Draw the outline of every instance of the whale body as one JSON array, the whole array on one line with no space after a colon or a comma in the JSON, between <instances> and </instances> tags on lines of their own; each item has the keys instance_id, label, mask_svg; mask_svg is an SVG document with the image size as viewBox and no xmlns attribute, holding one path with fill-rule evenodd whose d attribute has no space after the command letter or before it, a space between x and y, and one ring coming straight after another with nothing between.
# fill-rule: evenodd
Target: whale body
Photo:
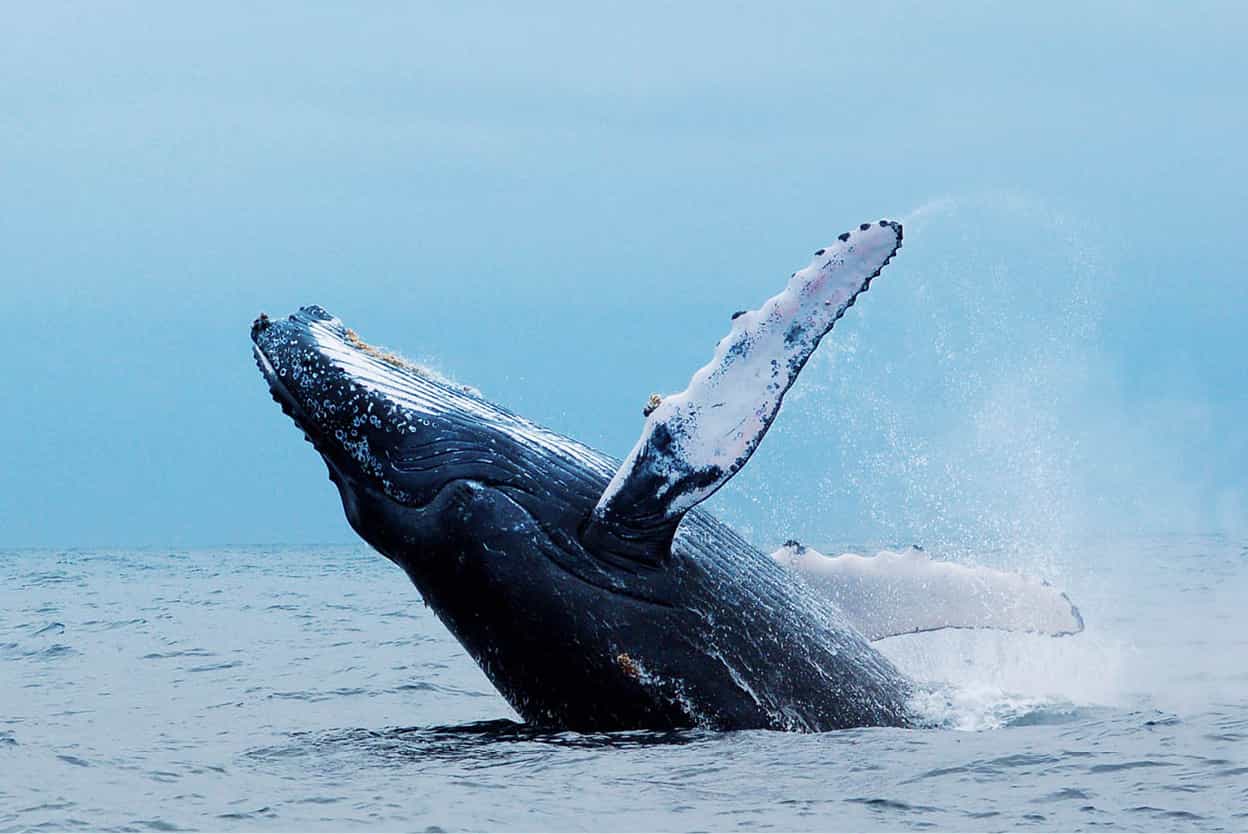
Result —
<instances>
[{"instance_id":1,"label":"whale body","mask_svg":"<svg viewBox=\"0 0 1248 834\"><path fill-rule=\"evenodd\" d=\"M821 730L869 725L910 726L919 721L909 704L915 687L869 640L835 601L697 506L742 467L778 413L780 402L818 342L897 252L903 235L899 224L881 221L844 234L761 308L734 317L731 331L683 393L651 400L641 440L623 462L532 422L435 373L368 344L327 311L312 305L280 320L261 316L252 326L253 353L273 397L323 457L352 528L376 550L403 569L431 608L525 721L546 727L587 731L683 728Z\"/></svg>"}]
</instances>

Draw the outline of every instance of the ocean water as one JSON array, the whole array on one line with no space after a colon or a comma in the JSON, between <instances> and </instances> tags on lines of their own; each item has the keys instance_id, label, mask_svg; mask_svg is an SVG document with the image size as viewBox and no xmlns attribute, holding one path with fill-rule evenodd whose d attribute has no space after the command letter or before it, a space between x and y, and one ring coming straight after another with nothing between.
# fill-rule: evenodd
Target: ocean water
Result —
<instances>
[{"instance_id":1,"label":"ocean water","mask_svg":"<svg viewBox=\"0 0 1248 834\"><path fill-rule=\"evenodd\" d=\"M1084 634L1062 639L968 631L899 637L880 644L908 673L942 683L924 704L939 729L863 729L812 735L759 732L552 734L527 730L430 612L400 571L363 547L239 547L189 551L41 550L0 552L0 830L91 829L151 830L823 829L1243 830L1248 817L1248 545L1223 536L1090 539L1068 556L1065 583L1088 622Z\"/></svg>"}]
</instances>

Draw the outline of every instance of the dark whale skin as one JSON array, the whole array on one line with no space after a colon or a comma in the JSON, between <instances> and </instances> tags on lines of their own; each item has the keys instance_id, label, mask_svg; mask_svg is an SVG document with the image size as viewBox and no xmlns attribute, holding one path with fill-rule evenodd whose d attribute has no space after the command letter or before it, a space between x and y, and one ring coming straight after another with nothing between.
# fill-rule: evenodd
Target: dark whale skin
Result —
<instances>
[{"instance_id":1,"label":"dark whale skin","mask_svg":"<svg viewBox=\"0 0 1248 834\"><path fill-rule=\"evenodd\" d=\"M915 719L908 705L913 686L833 606L705 511L695 508L683 518L665 558L655 565L585 548L580 532L619 462L529 422L469 391L365 344L319 307L307 307L285 319L258 318L251 331L255 355L273 396L321 454L338 489L351 527L369 544L405 571L423 598L525 721L543 727L581 731L698 728L820 731L860 726L911 726Z\"/></svg>"}]
</instances>

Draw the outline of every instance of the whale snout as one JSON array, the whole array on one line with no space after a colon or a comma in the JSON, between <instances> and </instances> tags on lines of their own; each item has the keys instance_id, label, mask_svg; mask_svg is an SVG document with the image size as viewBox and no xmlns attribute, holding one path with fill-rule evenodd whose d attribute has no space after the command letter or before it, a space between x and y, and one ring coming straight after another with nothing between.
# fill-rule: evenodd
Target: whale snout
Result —
<instances>
[{"instance_id":1,"label":"whale snout","mask_svg":"<svg viewBox=\"0 0 1248 834\"><path fill-rule=\"evenodd\" d=\"M312 321L324 320L310 308L304 308L291 316L275 319L262 312L252 323L250 333L256 363L266 381L273 399L304 433L306 439L332 464L336 450L331 442L342 430L342 422L337 413L345 402L343 383L330 361L321 349L311 326ZM331 476L339 474L331 465Z\"/></svg>"},{"instance_id":2,"label":"whale snout","mask_svg":"<svg viewBox=\"0 0 1248 834\"><path fill-rule=\"evenodd\" d=\"M345 334L346 329L341 322L318 305L303 306L296 312L284 318L272 318L262 311L252 323L250 333L253 343L261 347L272 344L274 334L268 332L274 327L285 336L297 336L302 333L309 333L315 324L328 325L328 329Z\"/></svg>"},{"instance_id":3,"label":"whale snout","mask_svg":"<svg viewBox=\"0 0 1248 834\"><path fill-rule=\"evenodd\" d=\"M294 372L295 366L312 364L321 351L321 339L313 328L319 326L332 336L343 337L347 331L340 322L319 306L307 306L283 319L272 319L262 311L251 325L250 336L256 353L264 358L273 369L287 372L281 376Z\"/></svg>"},{"instance_id":4,"label":"whale snout","mask_svg":"<svg viewBox=\"0 0 1248 834\"><path fill-rule=\"evenodd\" d=\"M271 321L265 312L261 312L257 318L253 321L251 329L251 338L254 342L259 334L265 330L270 326Z\"/></svg>"},{"instance_id":5,"label":"whale snout","mask_svg":"<svg viewBox=\"0 0 1248 834\"><path fill-rule=\"evenodd\" d=\"M315 411L315 404L311 398L313 394L325 394L341 374L323 348L324 340L342 336L334 330L346 331L340 324L320 307L305 307L283 319L275 319L262 312L252 323L250 334L257 363L276 398L285 405ZM318 327L327 332L317 333Z\"/></svg>"},{"instance_id":6,"label":"whale snout","mask_svg":"<svg viewBox=\"0 0 1248 834\"><path fill-rule=\"evenodd\" d=\"M358 377L371 374L366 348L343 323L318 306L308 306L285 318L272 318L262 313L253 321L250 333L256 362L269 387L272 397L291 418L327 462L331 477L345 493L349 484L370 483L397 499L406 499L409 495L388 477L385 463L390 446L411 429L409 417L386 398L360 384Z\"/></svg>"},{"instance_id":7,"label":"whale snout","mask_svg":"<svg viewBox=\"0 0 1248 834\"><path fill-rule=\"evenodd\" d=\"M324 458L351 514L352 491L362 487L410 507L427 503L446 481L469 474L496 476L495 468L479 453L478 418L484 406L472 391L382 348L369 344L320 306L308 306L283 319L261 314L252 324L250 333L256 362L269 387L272 396Z\"/></svg>"}]
</instances>

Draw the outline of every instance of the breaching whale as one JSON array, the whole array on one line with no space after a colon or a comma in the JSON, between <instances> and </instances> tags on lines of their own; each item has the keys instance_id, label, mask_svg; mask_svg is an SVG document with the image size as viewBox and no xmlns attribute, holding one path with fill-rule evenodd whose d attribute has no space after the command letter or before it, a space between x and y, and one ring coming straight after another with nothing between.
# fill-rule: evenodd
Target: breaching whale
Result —
<instances>
[{"instance_id":1,"label":"breaching whale","mask_svg":"<svg viewBox=\"0 0 1248 834\"><path fill-rule=\"evenodd\" d=\"M871 573L788 545L770 558L698 506L742 468L776 418L784 395L822 338L899 251L903 237L901 224L881 219L841 235L758 309L737 314L711 360L679 395L651 398L642 435L623 463L515 414L467 388L367 343L319 306L306 307L282 320L261 315L252 325L253 353L274 398L323 457L354 531L408 574L420 594L522 718L539 726L588 731L696 726L817 731L867 725L909 726L921 721L910 706L915 687L869 640L905 631L979 626L1074 632L1078 614L1060 594L1034 604L1044 616L992 618L957 610L956 595L977 592L980 573L948 577L940 606L924 607L925 557L915 556L874 582Z\"/></svg>"}]
</instances>

